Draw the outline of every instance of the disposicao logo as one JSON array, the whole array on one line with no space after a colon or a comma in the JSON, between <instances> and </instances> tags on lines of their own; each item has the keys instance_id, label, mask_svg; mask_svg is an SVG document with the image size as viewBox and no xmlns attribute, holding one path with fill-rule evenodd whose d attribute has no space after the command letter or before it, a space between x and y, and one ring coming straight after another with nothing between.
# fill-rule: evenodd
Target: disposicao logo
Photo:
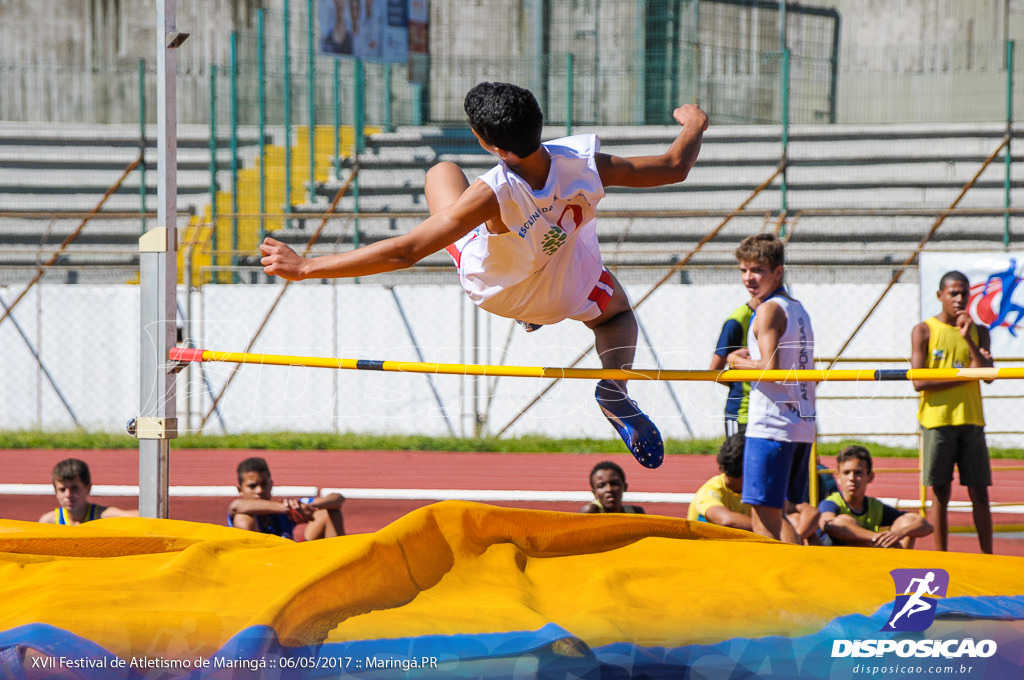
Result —
<instances>
[{"instance_id":1,"label":"disposicao logo","mask_svg":"<svg viewBox=\"0 0 1024 680\"><path fill-rule=\"evenodd\" d=\"M930 627L934 619L937 606L937 598L946 596L949 583L949 575L944 569L895 569L890 572L896 588L896 598L892 614L882 630L910 632L923 631Z\"/></svg>"},{"instance_id":2,"label":"disposicao logo","mask_svg":"<svg viewBox=\"0 0 1024 680\"><path fill-rule=\"evenodd\" d=\"M895 569L890 572L896 589L896 596L891 614L881 631L899 633L924 631L932 625L936 611L938 598L945 597L948 589L949 573L942 569ZM897 635L890 639L878 639L860 640L838 639L833 641L831 657L882 657L891 653L901 657L985 658L996 654L997 646L993 640L953 639L903 639Z\"/></svg>"}]
</instances>

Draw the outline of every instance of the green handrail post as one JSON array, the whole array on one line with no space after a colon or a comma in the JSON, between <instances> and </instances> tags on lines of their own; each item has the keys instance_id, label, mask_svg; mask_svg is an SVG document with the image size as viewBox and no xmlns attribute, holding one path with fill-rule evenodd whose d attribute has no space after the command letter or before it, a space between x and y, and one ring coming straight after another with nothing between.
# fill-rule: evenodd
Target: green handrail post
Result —
<instances>
[{"instance_id":1,"label":"green handrail post","mask_svg":"<svg viewBox=\"0 0 1024 680\"><path fill-rule=\"evenodd\" d=\"M384 130L388 132L393 132L392 111L392 63L388 63L383 64L384 72L384 95L383 99L384 103Z\"/></svg>"},{"instance_id":2,"label":"green handrail post","mask_svg":"<svg viewBox=\"0 0 1024 680\"><path fill-rule=\"evenodd\" d=\"M566 135L571 137L572 131L573 109L573 95L574 81L573 77L574 63L574 56L572 52L566 54L566 67L567 71L566 86Z\"/></svg>"},{"instance_id":3,"label":"green handrail post","mask_svg":"<svg viewBox=\"0 0 1024 680\"><path fill-rule=\"evenodd\" d=\"M209 104L210 108L209 118L210 122L209 147L210 154L209 167L210 178L209 182L211 227L213 231L212 237L213 263L215 266L219 258L218 253L220 244L217 226L217 139L216 120L216 108L217 90L216 86L217 68L215 64L210 66ZM219 276L215 273L213 277L214 281L218 280Z\"/></svg>"},{"instance_id":4,"label":"green handrail post","mask_svg":"<svg viewBox=\"0 0 1024 680\"><path fill-rule=\"evenodd\" d=\"M147 231L147 221L145 216L147 209L146 163L145 156L147 148L146 127L145 59L138 59L139 90L139 125L140 135L139 150L141 161L139 166L140 174L140 212L142 216L140 226L140 236Z\"/></svg>"},{"instance_id":5,"label":"green handrail post","mask_svg":"<svg viewBox=\"0 0 1024 680\"><path fill-rule=\"evenodd\" d=\"M1006 211L1004 215L1004 233L1003 238L1004 248L1009 249L1010 243L1010 214L1009 210L1011 206L1011 184L1012 156L1011 152L1013 119L1014 69L1014 61L1015 41L1009 40L1006 46L1007 80L1006 88L1007 92L1006 99L1006 127L1007 141L1005 155L1004 191L1005 196L1004 200Z\"/></svg>"},{"instance_id":6,"label":"green handrail post","mask_svg":"<svg viewBox=\"0 0 1024 680\"><path fill-rule=\"evenodd\" d=\"M238 191L238 177L239 173L238 158L238 88L237 31L233 31L230 36L230 65L231 71L230 82L231 104L231 131L230 142L231 158L230 162L231 178L232 234L232 252L231 261L233 269L231 279L237 283L239 279L237 271L239 243L239 227L238 214L239 210Z\"/></svg>"},{"instance_id":7,"label":"green handrail post","mask_svg":"<svg viewBox=\"0 0 1024 680\"><path fill-rule=\"evenodd\" d=\"M314 0L307 0L308 64L307 84L308 110L308 143L309 147L308 154L309 172L307 188L307 202L314 203L316 198L315 160L315 120L316 102L315 79L315 48L316 40L314 22Z\"/></svg>"},{"instance_id":8,"label":"green handrail post","mask_svg":"<svg viewBox=\"0 0 1024 680\"><path fill-rule=\"evenodd\" d=\"M341 128L341 117L340 110L341 104L340 89L340 60L336 58L333 61L333 76L332 83L333 105L334 147L334 165L335 179L340 181L341 173L341 148L340 144Z\"/></svg>"},{"instance_id":9,"label":"green handrail post","mask_svg":"<svg viewBox=\"0 0 1024 680\"><path fill-rule=\"evenodd\" d=\"M786 213L788 209L787 185L788 158L789 126L790 92L790 51L787 47L782 52L782 114L782 128L781 135L783 168L781 173L780 192L780 208L782 213ZM780 227L780 236L785 236L785 222L783 221Z\"/></svg>"},{"instance_id":10,"label":"green handrail post","mask_svg":"<svg viewBox=\"0 0 1024 680\"><path fill-rule=\"evenodd\" d=\"M364 64L361 58L357 57L353 60L353 70L354 92L353 92L355 139L355 152L357 156L363 153L365 149L365 114L364 93L365 83Z\"/></svg>"},{"instance_id":11,"label":"green handrail post","mask_svg":"<svg viewBox=\"0 0 1024 680\"><path fill-rule=\"evenodd\" d=\"M264 8L258 8L257 13L257 20L258 100L258 114L259 156L260 160L259 167L259 240L262 244L266 234L266 223L264 215L266 211L266 153L265 134L266 112L266 95L265 82L266 78L265 61L265 37Z\"/></svg>"},{"instance_id":12,"label":"green handrail post","mask_svg":"<svg viewBox=\"0 0 1024 680\"><path fill-rule=\"evenodd\" d=\"M283 0L283 47L284 85L284 150L285 154L284 165L285 196L283 210L287 216L292 212L291 199L292 172L291 161L291 104L290 51L290 0ZM291 228L291 217L286 217L285 228Z\"/></svg>"},{"instance_id":13,"label":"green handrail post","mask_svg":"<svg viewBox=\"0 0 1024 680\"><path fill-rule=\"evenodd\" d=\"M412 124L415 126L420 126L424 124L424 85L420 83L411 83L412 109Z\"/></svg>"},{"instance_id":14,"label":"green handrail post","mask_svg":"<svg viewBox=\"0 0 1024 680\"><path fill-rule=\"evenodd\" d=\"M365 148L364 109L364 67L362 59L357 57L353 62L354 71L353 76L354 136L354 148L356 167L358 167L359 159ZM359 203L360 196L359 189L360 183L358 173L352 185L353 205L353 211L357 216L360 208ZM354 220L353 248L358 248L360 244L360 228L358 216Z\"/></svg>"}]
</instances>

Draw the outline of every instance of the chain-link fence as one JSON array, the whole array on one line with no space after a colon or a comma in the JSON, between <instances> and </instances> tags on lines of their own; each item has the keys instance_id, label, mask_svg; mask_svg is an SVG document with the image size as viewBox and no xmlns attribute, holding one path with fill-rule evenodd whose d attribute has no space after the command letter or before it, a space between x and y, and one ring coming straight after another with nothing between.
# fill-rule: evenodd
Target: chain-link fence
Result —
<instances>
[{"instance_id":1,"label":"chain-link fence","mask_svg":"<svg viewBox=\"0 0 1024 680\"><path fill-rule=\"evenodd\" d=\"M1013 45L905 45L842 50L835 11L792 7L782 41L778 3L663 0L642 3L587 0L571 3L433 3L429 83L410 85L406 66L322 56L316 48L321 29L314 2L296 0L223 20L240 28L222 45L206 26L185 44L210 49L207 57L183 51L178 77L179 316L183 343L215 349L456 363L568 365L584 352L591 336L579 324L563 324L526 336L507 321L476 312L461 296L446 254L435 255L411 271L353 282L309 283L284 291L261 274L255 245L267 232L314 253L351 249L403 232L424 216L423 172L438 159L457 159L472 178L493 163L466 131L460 104L466 89L482 79L514 80L534 88L547 114L546 139L570 132L598 132L605 151L625 155L659 153L673 138L669 112L680 102L697 101L713 121L700 161L681 190L610 191L601 208L601 241L606 262L640 304L640 367L705 368L724 317L743 300L730 253L744 235L771 228L789 239L789 282L812 311L822 357L860 358L860 366L909 361L909 328L918 317L917 250L1012 252L1019 245L1019 171L1012 152ZM0 315L0 428L118 428L138 408L138 289L138 236L153 225L157 176L154 130L155 71L151 63L108 58L72 66L5 58L0 78L8 118L29 118L57 90L65 97L48 120L97 120L115 124L0 123ZM298 429L611 436L586 383L559 383L538 400L541 386L527 380L351 374L282 368L190 366L181 377L182 430L227 431ZM823 387L823 434L912 435L914 396L904 384ZM670 437L717 436L725 388L710 384L636 384L633 390ZM1019 389L1009 381L986 388L991 431L1019 444ZM910 120L937 124L895 126L820 125ZM510 29L495 36L495 21Z\"/></svg>"}]
</instances>

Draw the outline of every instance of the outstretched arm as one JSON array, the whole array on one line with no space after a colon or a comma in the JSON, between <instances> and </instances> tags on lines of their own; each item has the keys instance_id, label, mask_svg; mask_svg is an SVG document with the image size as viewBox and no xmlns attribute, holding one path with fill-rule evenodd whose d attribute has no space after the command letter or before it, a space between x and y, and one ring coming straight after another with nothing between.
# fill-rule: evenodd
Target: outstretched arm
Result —
<instances>
[{"instance_id":1,"label":"outstretched arm","mask_svg":"<svg viewBox=\"0 0 1024 680\"><path fill-rule=\"evenodd\" d=\"M500 213L497 199L492 190L481 181L477 181L466 190L454 204L423 221L407 233L377 242L362 248L342 253L309 258L302 257L284 243L268 237L260 246L261 260L266 273L295 281L307 279L356 277L391 271L409 267L425 257L449 245L482 223L498 218Z\"/></svg>"},{"instance_id":2,"label":"outstretched arm","mask_svg":"<svg viewBox=\"0 0 1024 680\"><path fill-rule=\"evenodd\" d=\"M696 161L702 144L703 134L708 126L708 116L695 105L687 104L676 109L673 114L674 119L683 127L676 139L663 154L657 156L623 157L600 154L596 156L597 167L604 186L653 187L676 183L683 181Z\"/></svg>"},{"instance_id":3,"label":"outstretched arm","mask_svg":"<svg viewBox=\"0 0 1024 680\"><path fill-rule=\"evenodd\" d=\"M730 510L723 505L712 505L706 509L704 514L709 523L749 531L753 531L752 518L748 515Z\"/></svg>"}]
</instances>

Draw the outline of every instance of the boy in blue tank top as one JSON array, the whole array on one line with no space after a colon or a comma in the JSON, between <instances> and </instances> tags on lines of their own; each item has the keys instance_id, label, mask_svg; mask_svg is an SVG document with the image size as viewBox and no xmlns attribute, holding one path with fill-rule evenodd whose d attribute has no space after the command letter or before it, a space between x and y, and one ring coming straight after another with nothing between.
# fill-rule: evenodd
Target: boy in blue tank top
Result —
<instances>
[{"instance_id":1,"label":"boy in blue tank top","mask_svg":"<svg viewBox=\"0 0 1024 680\"><path fill-rule=\"evenodd\" d=\"M783 512L787 501L798 506L806 496L808 483L807 462L815 435L815 382L770 382L762 380L752 384L748 407L742 500L751 506L754 533L793 543L802 543L801 538ZM728 354L729 368L753 370L785 370L814 369L814 335L809 316L799 301L791 297L784 287L784 245L773 233L762 233L745 238L735 252L744 286L758 304L751 324L746 347Z\"/></svg>"}]
</instances>

